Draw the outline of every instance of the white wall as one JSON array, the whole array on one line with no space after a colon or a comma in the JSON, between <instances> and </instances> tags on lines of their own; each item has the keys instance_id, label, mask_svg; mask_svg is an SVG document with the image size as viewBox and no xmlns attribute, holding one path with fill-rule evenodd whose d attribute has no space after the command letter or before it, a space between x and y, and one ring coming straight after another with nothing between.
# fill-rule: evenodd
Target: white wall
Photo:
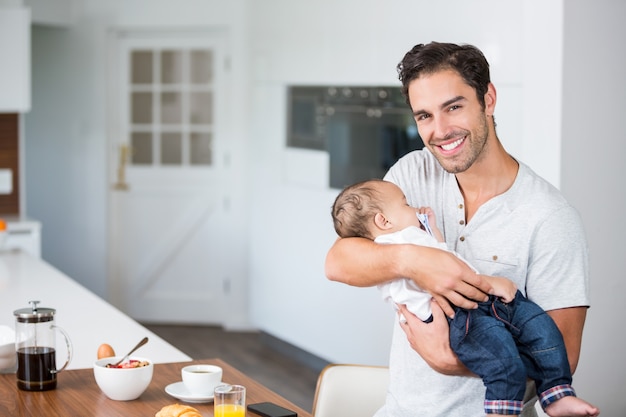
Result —
<instances>
[{"instance_id":1,"label":"white wall","mask_svg":"<svg viewBox=\"0 0 626 417\"><path fill-rule=\"evenodd\" d=\"M625 246L626 225L622 219L622 208L626 202L626 189L623 178L623 159L626 154L626 135L622 129L626 107L623 98L626 94L626 82L623 69L626 65L626 50L621 43L626 37L626 29L622 22L626 12L626 3L622 1L606 0L595 1L569 0L565 2L563 94L562 189L567 198L579 209L585 225L590 248L590 261L592 306L588 312L579 368L574 377L574 385L580 395L599 405L603 416L626 417L626 399L624 395L626 383L626 361L624 357L625 334L620 316L626 290L625 272L626 268Z\"/></svg>"},{"instance_id":2,"label":"white wall","mask_svg":"<svg viewBox=\"0 0 626 417\"><path fill-rule=\"evenodd\" d=\"M559 180L559 142L560 80L560 54L561 36L561 2L552 2L549 8L536 2L458 1L441 3L421 1L361 2L330 0L304 3L287 0L250 2L252 85L251 139L250 146L254 176L251 180L252 207L250 283L252 298L251 320L261 328L331 361L386 364L393 316L389 307L380 301L375 289L348 288L340 284L327 282L323 272L324 256L335 238L329 211L338 190L329 189L326 170L327 158L323 152L285 150L285 115L286 87L291 84L399 85L395 67L405 52L417 43L434 40L472 43L482 48L490 61L493 80L498 92L497 120L499 134L507 149L557 185ZM530 100L538 90L545 97L540 107ZM541 143L545 153L539 155L528 143ZM528 64L543 59L546 66L538 67ZM537 120L541 120L542 130L536 131Z\"/></svg>"},{"instance_id":3,"label":"white wall","mask_svg":"<svg viewBox=\"0 0 626 417\"><path fill-rule=\"evenodd\" d=\"M33 73L33 104L31 112L25 115L26 133L25 150L26 160L28 215L43 222L42 254L45 259L102 297L107 298L107 197L109 189L107 158L107 64L108 32L115 28L164 28L227 26L230 30L230 45L240 64L232 70L233 77L240 80L245 77L245 54L241 51L245 36L243 0L225 2L199 0L167 1L81 0L80 11L70 26L40 26L34 26L32 39ZM233 158L232 168L242 173L232 177L231 190L239 204L233 203L234 216L243 218L243 196L244 170L243 158ZM232 152L242 154L244 128L234 119L229 130ZM236 246L245 246L244 231L237 224L232 228ZM244 82L231 87L234 93L243 96ZM233 103L232 118L236 117Z\"/></svg>"}]
</instances>

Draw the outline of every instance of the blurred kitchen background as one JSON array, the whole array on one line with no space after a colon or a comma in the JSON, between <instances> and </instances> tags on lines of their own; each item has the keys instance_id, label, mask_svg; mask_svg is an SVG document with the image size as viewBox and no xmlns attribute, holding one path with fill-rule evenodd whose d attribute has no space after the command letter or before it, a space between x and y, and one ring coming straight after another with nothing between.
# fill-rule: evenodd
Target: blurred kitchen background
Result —
<instances>
[{"instance_id":1,"label":"blurred kitchen background","mask_svg":"<svg viewBox=\"0 0 626 417\"><path fill-rule=\"evenodd\" d=\"M395 66L412 45L436 40L475 44L486 53L498 95L498 134L507 149L563 191L583 217L590 244L593 307L589 311L580 364L574 382L579 395L602 408L603 416L625 416L626 363L620 350L625 341L615 314L625 292L621 210L626 195L618 173L626 141L621 129L626 83L623 75L626 2L619 0L486 0L437 2L420 0L324 0L313 2L294 0L0 0L0 216L9 219L12 239L35 240L36 254L137 320L154 325L202 325L223 327L226 331L259 331L323 361L386 365L393 315L374 289L358 289L327 281L324 275L324 257L335 237L328 211L340 187L353 180L382 175L391 160L422 144L399 97Z\"/></svg>"}]
</instances>

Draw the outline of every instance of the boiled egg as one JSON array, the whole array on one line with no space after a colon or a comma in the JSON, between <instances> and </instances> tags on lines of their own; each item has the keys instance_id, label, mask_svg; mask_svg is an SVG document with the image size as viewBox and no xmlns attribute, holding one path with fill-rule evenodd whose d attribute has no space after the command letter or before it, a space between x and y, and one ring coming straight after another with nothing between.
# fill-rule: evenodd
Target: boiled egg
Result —
<instances>
[{"instance_id":1,"label":"boiled egg","mask_svg":"<svg viewBox=\"0 0 626 417\"><path fill-rule=\"evenodd\" d=\"M99 359L111 357L115 356L115 352L113 348L108 344L104 343L99 346L97 353L97 358Z\"/></svg>"}]
</instances>

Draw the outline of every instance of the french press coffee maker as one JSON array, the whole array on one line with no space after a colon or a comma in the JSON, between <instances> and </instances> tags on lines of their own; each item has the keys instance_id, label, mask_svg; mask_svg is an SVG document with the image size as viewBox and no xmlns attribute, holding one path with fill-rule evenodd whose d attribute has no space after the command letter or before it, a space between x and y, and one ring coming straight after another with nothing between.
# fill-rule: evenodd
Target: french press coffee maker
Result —
<instances>
[{"instance_id":1,"label":"french press coffee maker","mask_svg":"<svg viewBox=\"0 0 626 417\"><path fill-rule=\"evenodd\" d=\"M31 308L26 308L13 311L16 318L15 332L18 367L16 375L18 388L27 391L43 391L55 389L57 385L57 374L67 367L71 359L72 348L70 340L64 330L55 325L54 321L55 309L38 307L39 301L29 301ZM56 344L55 337L57 329L63 335L67 348L67 357L65 362L59 370L56 366Z\"/></svg>"}]
</instances>

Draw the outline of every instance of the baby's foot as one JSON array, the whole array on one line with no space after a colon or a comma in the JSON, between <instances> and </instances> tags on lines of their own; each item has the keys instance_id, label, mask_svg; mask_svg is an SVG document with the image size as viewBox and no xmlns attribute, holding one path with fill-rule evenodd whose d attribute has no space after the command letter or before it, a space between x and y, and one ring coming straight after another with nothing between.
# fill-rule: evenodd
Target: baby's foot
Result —
<instances>
[{"instance_id":1,"label":"baby's foot","mask_svg":"<svg viewBox=\"0 0 626 417\"><path fill-rule=\"evenodd\" d=\"M567 396L558 400L546 407L545 412L551 417L597 417L600 413L598 408L575 396Z\"/></svg>"}]
</instances>

